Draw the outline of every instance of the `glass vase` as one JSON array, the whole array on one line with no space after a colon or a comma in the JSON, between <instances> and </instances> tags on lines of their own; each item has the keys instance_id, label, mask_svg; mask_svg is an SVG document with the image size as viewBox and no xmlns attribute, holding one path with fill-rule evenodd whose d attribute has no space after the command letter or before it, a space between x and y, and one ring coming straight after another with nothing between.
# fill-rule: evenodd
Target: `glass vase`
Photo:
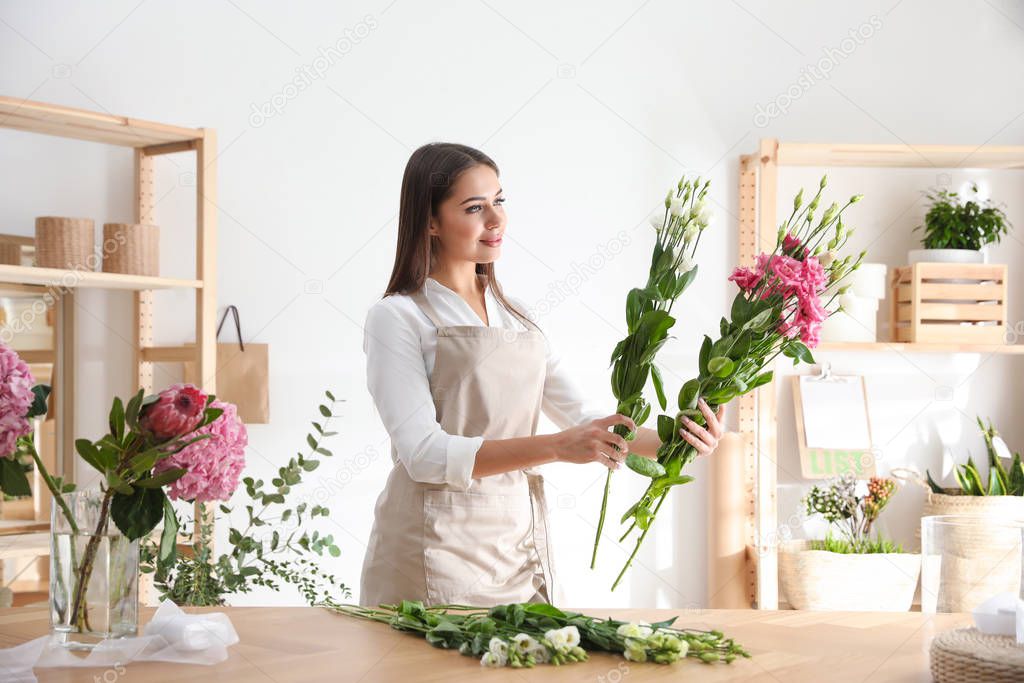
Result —
<instances>
[{"instance_id":1,"label":"glass vase","mask_svg":"<svg viewBox=\"0 0 1024 683\"><path fill-rule=\"evenodd\" d=\"M83 490L62 495L63 507L55 499L52 505L50 557L50 605L51 629L56 641L71 649L90 649L104 639L136 636L138 627L139 540L129 541L110 518L109 505L105 505L105 492L97 490Z\"/></svg>"},{"instance_id":2,"label":"glass vase","mask_svg":"<svg viewBox=\"0 0 1024 683\"><path fill-rule=\"evenodd\" d=\"M1021 592L1022 566L1022 521L980 514L953 514L922 517L922 539L921 608L924 613L970 612L978 605L997 593L1008 592L1018 596Z\"/></svg>"}]
</instances>

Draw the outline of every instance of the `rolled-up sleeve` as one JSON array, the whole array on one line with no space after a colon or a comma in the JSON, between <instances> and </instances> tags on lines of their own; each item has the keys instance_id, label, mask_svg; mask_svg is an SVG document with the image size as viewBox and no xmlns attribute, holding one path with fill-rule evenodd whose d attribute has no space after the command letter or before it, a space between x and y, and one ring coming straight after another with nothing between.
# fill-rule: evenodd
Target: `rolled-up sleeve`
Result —
<instances>
[{"instance_id":1,"label":"rolled-up sleeve","mask_svg":"<svg viewBox=\"0 0 1024 683\"><path fill-rule=\"evenodd\" d=\"M446 433L438 422L424 362L419 336L414 327L389 305L378 303L369 310L364 329L364 351L367 361L367 385L383 424L389 435L401 461L413 480L425 483L446 484L464 491L470 486L477 452L484 441L483 437L467 437Z\"/></svg>"}]
</instances>

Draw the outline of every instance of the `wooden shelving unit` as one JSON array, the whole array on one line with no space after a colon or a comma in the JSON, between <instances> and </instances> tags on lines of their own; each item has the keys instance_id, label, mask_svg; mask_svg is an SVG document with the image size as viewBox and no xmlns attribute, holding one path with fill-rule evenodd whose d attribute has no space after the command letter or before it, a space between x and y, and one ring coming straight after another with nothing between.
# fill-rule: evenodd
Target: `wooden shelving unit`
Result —
<instances>
[{"instance_id":1,"label":"wooden shelving unit","mask_svg":"<svg viewBox=\"0 0 1024 683\"><path fill-rule=\"evenodd\" d=\"M0 96L0 128L132 148L134 171L134 223L155 223L155 160L160 155L194 151L196 185L196 248L194 280L139 276L8 265L0 265L0 288L51 294L56 300L55 348L51 351L34 351L23 354L29 362L52 362L55 371L54 404L56 416L57 472L67 479L74 479L76 314L76 290L86 288L133 291L134 351L131 360L135 375L133 393L141 388L149 392L162 388L153 386L153 363L158 362L195 362L204 391L216 392L216 173L217 137L214 129L183 127L32 101ZM170 348L153 345L154 291L165 289L182 289L195 291L195 342ZM111 397L96 397L98 401L108 401ZM46 207L39 207L40 216L46 213Z\"/></svg>"},{"instance_id":2,"label":"wooden shelving unit","mask_svg":"<svg viewBox=\"0 0 1024 683\"><path fill-rule=\"evenodd\" d=\"M739 258L742 265L752 265L758 253L774 247L777 235L776 213L778 168L785 166L896 168L963 169L1024 169L1024 146L979 146L787 143L772 139L762 139L755 153L740 156L739 181ZM777 558L774 542L778 528L777 499L777 433L774 383L769 383L738 399L739 434L742 454L745 504L736 514L744 519L712 520L723 528L742 528L746 529L745 574L746 596L750 605L763 609L777 609L779 604ZM886 353L967 353L1023 355L1024 345L937 343L824 343L815 350L816 354L851 352ZM728 468L718 468L712 463L712 477L728 476ZM712 486L727 491L732 482L717 481ZM709 572L724 558L709 557ZM726 606L716 604L712 596L710 607Z\"/></svg>"}]
</instances>

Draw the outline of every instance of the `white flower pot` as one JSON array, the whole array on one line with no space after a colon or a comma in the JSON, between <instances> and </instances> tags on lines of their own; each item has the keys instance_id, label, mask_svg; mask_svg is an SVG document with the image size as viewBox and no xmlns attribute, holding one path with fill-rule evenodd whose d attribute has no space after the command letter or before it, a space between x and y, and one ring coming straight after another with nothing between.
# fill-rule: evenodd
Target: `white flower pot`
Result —
<instances>
[{"instance_id":1,"label":"white flower pot","mask_svg":"<svg viewBox=\"0 0 1024 683\"><path fill-rule=\"evenodd\" d=\"M779 547L778 564L782 594L794 609L826 611L909 611L916 591L921 565L920 554L905 553L842 554L816 550L808 550L809 542L805 540L783 542Z\"/></svg>"},{"instance_id":2,"label":"white flower pot","mask_svg":"<svg viewBox=\"0 0 1024 683\"><path fill-rule=\"evenodd\" d=\"M908 263L912 265L919 262L966 263L986 263L986 255L984 250L954 249L917 249L908 251Z\"/></svg>"}]
</instances>

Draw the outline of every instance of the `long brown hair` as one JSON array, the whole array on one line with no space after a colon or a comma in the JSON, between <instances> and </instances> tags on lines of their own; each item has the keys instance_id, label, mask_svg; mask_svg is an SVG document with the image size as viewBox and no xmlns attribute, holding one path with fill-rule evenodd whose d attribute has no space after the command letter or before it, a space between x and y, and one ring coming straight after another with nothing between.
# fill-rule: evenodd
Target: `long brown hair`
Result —
<instances>
[{"instance_id":1,"label":"long brown hair","mask_svg":"<svg viewBox=\"0 0 1024 683\"><path fill-rule=\"evenodd\" d=\"M401 189L396 255L392 273L384 295L414 293L422 288L434 262L436 245L428 230L430 218L436 216L440 204L451 195L452 189L460 174L478 165L487 165L500 177L498 165L488 156L475 148L455 143L436 142L423 145L412 153L405 168ZM484 278L496 299L529 329L533 323L506 298L496 277L493 261L485 264L476 264L476 273Z\"/></svg>"}]
</instances>

